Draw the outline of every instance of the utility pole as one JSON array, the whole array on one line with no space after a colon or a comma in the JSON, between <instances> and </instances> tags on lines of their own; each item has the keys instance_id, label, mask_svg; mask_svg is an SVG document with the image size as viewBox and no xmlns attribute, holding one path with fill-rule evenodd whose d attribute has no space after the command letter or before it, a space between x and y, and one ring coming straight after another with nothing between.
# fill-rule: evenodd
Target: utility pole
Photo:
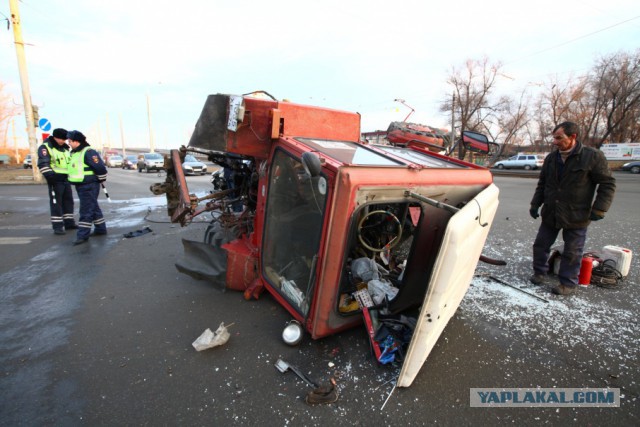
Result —
<instances>
[{"instance_id":1,"label":"utility pole","mask_svg":"<svg viewBox=\"0 0 640 427\"><path fill-rule=\"evenodd\" d=\"M452 106L451 113L451 138L449 143L451 148L453 146L455 138L455 90L452 95L452 101L451 108Z\"/></svg>"},{"instance_id":2,"label":"utility pole","mask_svg":"<svg viewBox=\"0 0 640 427\"><path fill-rule=\"evenodd\" d=\"M30 89L25 56L18 5L18 0L9 0L10 4L11 20L13 27L14 38L23 97L23 102L29 142L29 148L32 158L32 170L34 181L38 183L42 183L42 176L37 166L37 142L34 119L33 107L31 99Z\"/></svg>"},{"instance_id":3,"label":"utility pole","mask_svg":"<svg viewBox=\"0 0 640 427\"><path fill-rule=\"evenodd\" d=\"M154 153L155 149L154 141L154 137L152 129L151 118L150 105L149 96L148 94L146 95L147 105L148 119L149 131L150 151L152 153Z\"/></svg>"},{"instance_id":4,"label":"utility pole","mask_svg":"<svg viewBox=\"0 0 640 427\"><path fill-rule=\"evenodd\" d=\"M107 143L107 151L110 151L112 147L111 144L110 134L109 127L109 116L107 112L106 115L106 125Z\"/></svg>"},{"instance_id":5,"label":"utility pole","mask_svg":"<svg viewBox=\"0 0 640 427\"><path fill-rule=\"evenodd\" d=\"M126 160L126 152L124 135L122 121L121 114L119 114L119 118L120 132L121 136L122 150L123 162L127 161Z\"/></svg>"},{"instance_id":6,"label":"utility pole","mask_svg":"<svg viewBox=\"0 0 640 427\"><path fill-rule=\"evenodd\" d=\"M101 133L100 123L100 119L99 118L97 123L98 133L98 145L101 152L103 148Z\"/></svg>"}]
</instances>

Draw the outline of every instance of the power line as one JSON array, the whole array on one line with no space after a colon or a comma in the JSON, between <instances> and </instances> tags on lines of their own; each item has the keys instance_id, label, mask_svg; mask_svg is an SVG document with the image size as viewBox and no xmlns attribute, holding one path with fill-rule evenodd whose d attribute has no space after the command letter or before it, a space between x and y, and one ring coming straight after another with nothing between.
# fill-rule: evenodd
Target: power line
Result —
<instances>
[{"instance_id":1,"label":"power line","mask_svg":"<svg viewBox=\"0 0 640 427\"><path fill-rule=\"evenodd\" d=\"M567 41L557 45L535 52L526 56L515 59L504 64L505 65L535 56L540 54L574 42L593 35L610 29L634 20L640 18L640 15L639 15L632 18L625 20L604 28L595 31L581 36Z\"/></svg>"}]
</instances>

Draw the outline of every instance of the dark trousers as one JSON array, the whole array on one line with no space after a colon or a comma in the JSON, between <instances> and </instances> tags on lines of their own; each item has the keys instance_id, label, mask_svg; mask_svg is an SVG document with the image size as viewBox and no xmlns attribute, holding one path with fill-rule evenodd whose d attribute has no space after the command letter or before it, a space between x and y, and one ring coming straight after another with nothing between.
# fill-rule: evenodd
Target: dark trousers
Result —
<instances>
[{"instance_id":1,"label":"dark trousers","mask_svg":"<svg viewBox=\"0 0 640 427\"><path fill-rule=\"evenodd\" d=\"M71 186L68 182L53 182L48 184L50 210L52 226L54 230L61 230L68 227L75 227L73 194Z\"/></svg>"},{"instance_id":2,"label":"dark trousers","mask_svg":"<svg viewBox=\"0 0 640 427\"><path fill-rule=\"evenodd\" d=\"M91 232L92 224L95 228L95 233L104 235L107 231L106 224L102 212L98 203L98 197L100 194L100 182L92 182L94 183L77 184L76 189L80 202L77 238L82 239L88 238Z\"/></svg>"},{"instance_id":3,"label":"dark trousers","mask_svg":"<svg viewBox=\"0 0 640 427\"><path fill-rule=\"evenodd\" d=\"M578 285L578 278L586 239L587 227L575 229L562 229L564 244L564 248L562 252L558 276L561 285L573 287ZM546 274L549 269L549 265L548 261L551 247L555 242L560 230L541 223L539 230L533 245L533 267L535 272L541 274Z\"/></svg>"}]
</instances>

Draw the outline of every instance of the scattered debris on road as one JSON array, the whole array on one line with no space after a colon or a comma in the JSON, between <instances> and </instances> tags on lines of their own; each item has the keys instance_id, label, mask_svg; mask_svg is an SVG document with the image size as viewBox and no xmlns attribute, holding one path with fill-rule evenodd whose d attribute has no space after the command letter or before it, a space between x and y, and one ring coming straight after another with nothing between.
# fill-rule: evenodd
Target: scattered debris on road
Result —
<instances>
[{"instance_id":1,"label":"scattered debris on road","mask_svg":"<svg viewBox=\"0 0 640 427\"><path fill-rule=\"evenodd\" d=\"M226 328L223 321L218 328L214 333L208 328L192 343L193 347L198 351L202 351L207 349L226 344L230 337L227 327ZM234 324L230 324L229 327L233 325Z\"/></svg>"}]
</instances>

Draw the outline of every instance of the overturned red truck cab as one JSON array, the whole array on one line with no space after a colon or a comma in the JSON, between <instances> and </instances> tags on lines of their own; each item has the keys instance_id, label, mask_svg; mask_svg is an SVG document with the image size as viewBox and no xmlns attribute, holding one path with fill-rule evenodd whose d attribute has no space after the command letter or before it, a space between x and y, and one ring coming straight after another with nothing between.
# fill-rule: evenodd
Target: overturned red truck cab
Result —
<instances>
[{"instance_id":1,"label":"overturned red truck cab","mask_svg":"<svg viewBox=\"0 0 640 427\"><path fill-rule=\"evenodd\" d=\"M151 187L155 194L166 193L171 219L184 225L201 212L215 212L203 242L184 241L185 255L176 265L180 271L212 281L222 287L243 291L246 298L256 297L266 289L315 340L364 323L379 362L402 364L397 386L405 387L410 385L468 289L498 205L498 190L488 169L417 147L361 144L359 114L279 101L275 99L216 94L208 97L188 146L172 152L166 162L167 182ZM188 192L180 161L188 151L206 154L210 160L224 168L211 194L199 197Z\"/></svg>"}]
</instances>

